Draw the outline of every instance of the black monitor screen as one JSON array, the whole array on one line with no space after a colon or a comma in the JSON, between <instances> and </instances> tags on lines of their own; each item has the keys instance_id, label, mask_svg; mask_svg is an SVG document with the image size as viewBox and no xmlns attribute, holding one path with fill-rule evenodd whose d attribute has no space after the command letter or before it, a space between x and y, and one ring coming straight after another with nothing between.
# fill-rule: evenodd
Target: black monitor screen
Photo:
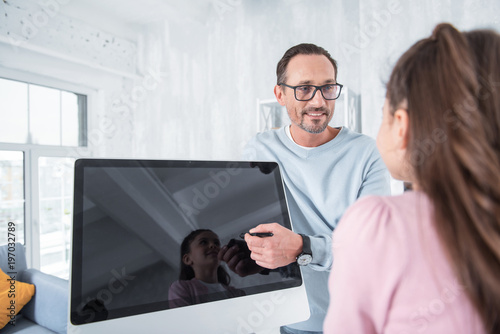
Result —
<instances>
[{"instance_id":1,"label":"black monitor screen","mask_svg":"<svg viewBox=\"0 0 500 334\"><path fill-rule=\"evenodd\" d=\"M77 325L149 312L192 305L299 286L303 283L298 266L294 263L282 268L268 270L259 267L250 259L248 250L241 234L262 223L276 222L288 228L291 227L279 166L272 162L181 161L93 159L80 159L75 163L75 183L71 299L71 322ZM219 257L219 250L227 245L231 250L231 260L239 264L237 274Z\"/></svg>"}]
</instances>

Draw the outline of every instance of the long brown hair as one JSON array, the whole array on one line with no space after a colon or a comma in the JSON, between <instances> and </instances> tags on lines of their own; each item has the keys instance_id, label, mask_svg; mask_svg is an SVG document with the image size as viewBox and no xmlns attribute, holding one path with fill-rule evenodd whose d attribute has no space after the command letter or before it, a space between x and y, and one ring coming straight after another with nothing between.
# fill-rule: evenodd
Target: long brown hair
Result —
<instances>
[{"instance_id":1,"label":"long brown hair","mask_svg":"<svg viewBox=\"0 0 500 334\"><path fill-rule=\"evenodd\" d=\"M204 232L210 232L215 233L211 230L207 229L198 229L193 231L184 238L181 244L180 253L180 269L179 280L190 280L195 277L195 273L192 267L184 263L182 259L185 254L188 254L191 250L191 244L195 239L198 235ZM218 282L224 285L229 285L231 280L230 276L220 264L217 269L217 276Z\"/></svg>"},{"instance_id":2,"label":"long brown hair","mask_svg":"<svg viewBox=\"0 0 500 334\"><path fill-rule=\"evenodd\" d=\"M432 36L416 43L401 57L394 68L387 86L387 97L392 112L402 107L408 110L409 122L407 154L413 176L422 191L428 195L434 206L434 223L440 239L458 277L482 319L487 333L500 333L500 159L498 139L500 128L499 83L484 79L488 72L500 73L499 59L478 59L466 36L449 24L440 24L434 30ZM498 49L487 56L500 54ZM494 33L496 40L500 37Z\"/></svg>"},{"instance_id":3,"label":"long brown hair","mask_svg":"<svg viewBox=\"0 0 500 334\"><path fill-rule=\"evenodd\" d=\"M471 49L480 86L479 101L480 109L488 120L484 130L491 146L496 150L500 157L500 74L500 35L491 30L476 30L463 33L467 40Z\"/></svg>"}]
</instances>

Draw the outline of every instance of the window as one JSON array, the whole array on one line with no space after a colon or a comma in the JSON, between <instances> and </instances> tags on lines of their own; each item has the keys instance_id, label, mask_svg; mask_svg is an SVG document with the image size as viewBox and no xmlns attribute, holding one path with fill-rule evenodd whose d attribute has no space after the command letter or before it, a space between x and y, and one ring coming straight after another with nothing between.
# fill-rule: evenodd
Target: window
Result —
<instances>
[{"instance_id":1,"label":"window","mask_svg":"<svg viewBox=\"0 0 500 334\"><path fill-rule=\"evenodd\" d=\"M69 274L70 245L71 235L70 235L72 220L73 190L73 172L74 158L58 157L48 157L40 156L38 160L39 192L39 211L40 233L40 263L42 271L61 277L67 278Z\"/></svg>"},{"instance_id":2,"label":"window","mask_svg":"<svg viewBox=\"0 0 500 334\"><path fill-rule=\"evenodd\" d=\"M24 162L23 152L0 151L0 244L4 244L8 242L8 235L7 231L9 222L24 222L24 193L23 160ZM16 226L15 233L16 241L20 240L24 240L24 225Z\"/></svg>"},{"instance_id":3,"label":"window","mask_svg":"<svg viewBox=\"0 0 500 334\"><path fill-rule=\"evenodd\" d=\"M0 244L7 242L7 232L5 226L14 221L16 229L16 241L30 245L32 250L28 255L31 265L47 273L64 278L69 277L69 257L70 233L72 218L73 182L73 166L77 151L75 147L87 146L87 95L26 82L0 78L0 118L9 121L0 123Z\"/></svg>"},{"instance_id":4,"label":"window","mask_svg":"<svg viewBox=\"0 0 500 334\"><path fill-rule=\"evenodd\" d=\"M68 146L86 146L86 104L87 96L47 87L10 80L0 78L0 119L9 120L9 122L0 122L0 142L45 145Z\"/></svg>"}]
</instances>

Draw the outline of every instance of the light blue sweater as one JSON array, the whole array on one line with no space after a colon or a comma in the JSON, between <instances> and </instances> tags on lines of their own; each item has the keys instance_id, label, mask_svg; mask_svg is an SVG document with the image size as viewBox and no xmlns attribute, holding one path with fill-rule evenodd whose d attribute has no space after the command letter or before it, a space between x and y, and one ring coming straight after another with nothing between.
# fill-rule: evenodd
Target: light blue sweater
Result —
<instances>
[{"instance_id":1,"label":"light blue sweater","mask_svg":"<svg viewBox=\"0 0 500 334\"><path fill-rule=\"evenodd\" d=\"M344 126L334 139L318 147L307 149L298 146L287 135L284 127L279 129L260 133L250 140L244 151L244 159L258 161L278 161L283 177L292 225L294 232L309 235L311 239L313 262L302 269L311 311L311 317L308 321L289 326L298 329L312 331L321 331L329 300L327 285L329 272L333 260L332 255L331 234L346 209L360 197L372 194L379 195L390 195L389 174L380 156L373 139L367 136L353 132Z\"/></svg>"}]
</instances>

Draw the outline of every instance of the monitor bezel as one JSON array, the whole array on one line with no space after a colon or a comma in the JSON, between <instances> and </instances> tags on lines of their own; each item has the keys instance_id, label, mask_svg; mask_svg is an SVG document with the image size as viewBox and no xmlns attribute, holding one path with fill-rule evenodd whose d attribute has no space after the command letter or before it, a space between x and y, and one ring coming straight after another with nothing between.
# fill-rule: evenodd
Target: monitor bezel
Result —
<instances>
[{"instance_id":1,"label":"monitor bezel","mask_svg":"<svg viewBox=\"0 0 500 334\"><path fill-rule=\"evenodd\" d=\"M283 181L279 170L279 166L276 162L262 161L228 161L184 160L148 160L126 159L79 159L75 161L74 206L73 214L74 218L73 231L71 279L71 293L69 309L70 309L69 316L71 324L76 326L87 325L98 321L89 323L81 322L80 319L75 318L76 306L81 303L81 295L80 291L82 286L81 276L82 270L81 266L82 260L82 248L83 242L81 237L83 229L83 197L84 169L87 167L110 167L125 168L129 167L158 168L167 168L169 167L180 168L255 168L258 164L267 163L275 164L277 171L274 175L280 203L285 206L282 211L287 213L283 218L283 223L285 227L292 229L292 223L288 211ZM132 317L162 311L175 310L171 308L166 308L160 303L158 307L144 307L144 305L137 305L136 310L128 310L122 313L114 311L118 316L103 321L116 320L125 317ZM300 276L300 282L291 284L273 284L274 290L292 289L303 287L303 280ZM268 294L273 291L267 291L256 293ZM219 303L224 303L228 301L216 301ZM195 306L187 306L187 308Z\"/></svg>"}]
</instances>

